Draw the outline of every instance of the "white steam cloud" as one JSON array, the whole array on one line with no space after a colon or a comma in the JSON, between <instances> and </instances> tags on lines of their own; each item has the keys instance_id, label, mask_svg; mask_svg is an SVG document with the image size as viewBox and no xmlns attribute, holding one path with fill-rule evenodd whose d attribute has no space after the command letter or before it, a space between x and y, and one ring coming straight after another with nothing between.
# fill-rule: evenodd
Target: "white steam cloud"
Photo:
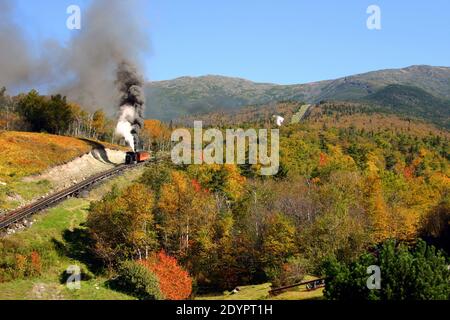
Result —
<instances>
[{"instance_id":1,"label":"white steam cloud","mask_svg":"<svg viewBox=\"0 0 450 320\"><path fill-rule=\"evenodd\" d=\"M132 127L132 123L135 118L135 110L133 106L125 105L120 108L119 114L120 114L117 125L116 130L116 135L123 137L130 147L135 151L135 141L134 137L132 133L133 128Z\"/></svg>"}]
</instances>

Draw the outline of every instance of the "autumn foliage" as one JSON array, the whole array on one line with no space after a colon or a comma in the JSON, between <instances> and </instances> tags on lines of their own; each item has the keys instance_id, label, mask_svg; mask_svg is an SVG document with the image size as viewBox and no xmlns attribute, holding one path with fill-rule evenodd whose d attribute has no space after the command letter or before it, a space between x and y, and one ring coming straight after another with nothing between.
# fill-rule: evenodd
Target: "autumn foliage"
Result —
<instances>
[{"instance_id":1,"label":"autumn foliage","mask_svg":"<svg viewBox=\"0 0 450 320\"><path fill-rule=\"evenodd\" d=\"M14 269L15 277L20 278L28 276L36 276L40 275L42 271L42 267L41 258L38 252L34 251L30 255L16 254L15 257Z\"/></svg>"},{"instance_id":2,"label":"autumn foliage","mask_svg":"<svg viewBox=\"0 0 450 320\"><path fill-rule=\"evenodd\" d=\"M145 120L145 125L142 133L142 137L146 147L151 147L155 148L159 150L164 150L168 148L170 144L171 131L167 125L158 120Z\"/></svg>"},{"instance_id":3,"label":"autumn foliage","mask_svg":"<svg viewBox=\"0 0 450 320\"><path fill-rule=\"evenodd\" d=\"M134 184L122 191L113 190L101 201L92 203L89 216L87 222L93 242L92 251L96 256L110 266L117 263L117 260L126 260L131 258L140 259L146 256L156 245L156 237L153 226L153 215L154 197L152 191L144 185L140 184Z\"/></svg>"},{"instance_id":4,"label":"autumn foliage","mask_svg":"<svg viewBox=\"0 0 450 320\"><path fill-rule=\"evenodd\" d=\"M383 125L386 116L357 115L350 119L350 115L335 114L322 112L301 123L280 127L280 164L285 170L285 175L263 179L252 173L252 167L233 165L200 165L180 166L164 163L148 167L134 189L126 191L126 196L110 196L92 206L88 226L97 246L96 251L104 257L136 259L158 277L163 295L168 299L186 299L191 295L193 277L199 290L229 290L239 286L257 283L287 284L300 281L305 274L320 275L322 265L328 257L334 257L340 262L349 264L370 248L389 239L395 239L411 244L424 235L447 248L449 171L449 135L429 126L419 125L410 131L411 122L392 117L388 125ZM153 122L153 129L159 129L159 123Z\"/></svg>"},{"instance_id":5,"label":"autumn foliage","mask_svg":"<svg viewBox=\"0 0 450 320\"><path fill-rule=\"evenodd\" d=\"M39 133L17 132L8 131L6 132L0 132L0 147L2 151L2 155L0 158L0 179L7 182L13 177L17 178L40 173L49 168L56 165L60 165L86 153L92 149L87 142L73 138L46 134Z\"/></svg>"},{"instance_id":6,"label":"autumn foliage","mask_svg":"<svg viewBox=\"0 0 450 320\"><path fill-rule=\"evenodd\" d=\"M192 280L188 272L183 269L178 263L176 259L167 255L164 251L162 251L146 260L142 260L139 262L155 274L159 281L159 286L162 293L167 300L184 300L190 297L192 290Z\"/></svg>"},{"instance_id":7,"label":"autumn foliage","mask_svg":"<svg viewBox=\"0 0 450 320\"><path fill-rule=\"evenodd\" d=\"M42 267L41 262L41 258L38 252L33 251L30 256L31 264L31 269L34 274L41 274Z\"/></svg>"}]
</instances>

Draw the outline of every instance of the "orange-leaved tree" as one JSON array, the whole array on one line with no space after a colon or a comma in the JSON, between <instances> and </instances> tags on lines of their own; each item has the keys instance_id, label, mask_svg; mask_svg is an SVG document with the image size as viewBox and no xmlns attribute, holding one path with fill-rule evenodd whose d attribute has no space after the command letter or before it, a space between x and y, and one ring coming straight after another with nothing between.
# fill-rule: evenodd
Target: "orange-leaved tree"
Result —
<instances>
[{"instance_id":1,"label":"orange-leaved tree","mask_svg":"<svg viewBox=\"0 0 450 320\"><path fill-rule=\"evenodd\" d=\"M171 181L163 185L161 189L161 194L158 205L158 209L162 219L161 225L163 229L162 236L164 248L171 254L175 254L180 258L191 258L194 251L205 251L207 244L206 238L210 238L212 234L213 225L216 215L216 208L213 197L208 192L197 192L191 180L184 172L174 170L171 174Z\"/></svg>"},{"instance_id":2,"label":"orange-leaved tree","mask_svg":"<svg viewBox=\"0 0 450 320\"><path fill-rule=\"evenodd\" d=\"M192 290L192 280L188 272L179 265L176 259L168 255L163 250L145 260L141 260L140 263L154 273L158 279L161 292L167 300L184 300L190 297Z\"/></svg>"},{"instance_id":3,"label":"orange-leaved tree","mask_svg":"<svg viewBox=\"0 0 450 320\"><path fill-rule=\"evenodd\" d=\"M169 147L171 143L170 139L171 135L171 131L167 125L158 120L145 120L145 124L144 129L142 133L143 140L147 148L154 147L158 150L165 150Z\"/></svg>"}]
</instances>

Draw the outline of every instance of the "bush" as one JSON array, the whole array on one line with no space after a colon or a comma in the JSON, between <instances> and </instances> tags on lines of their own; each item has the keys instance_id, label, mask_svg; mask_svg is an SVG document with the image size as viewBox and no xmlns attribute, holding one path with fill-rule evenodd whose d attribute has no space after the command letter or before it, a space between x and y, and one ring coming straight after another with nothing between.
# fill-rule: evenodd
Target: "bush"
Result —
<instances>
[{"instance_id":1,"label":"bush","mask_svg":"<svg viewBox=\"0 0 450 320\"><path fill-rule=\"evenodd\" d=\"M159 163L146 168L142 176L139 181L141 183L151 188L155 193L158 199L162 186L167 183L170 182L171 174L170 175L171 170L170 166L166 164L159 164Z\"/></svg>"},{"instance_id":2,"label":"bush","mask_svg":"<svg viewBox=\"0 0 450 320\"><path fill-rule=\"evenodd\" d=\"M27 269L28 261L27 257L21 254L16 254L15 269L15 270L17 274L16 275L18 278L23 277L25 276Z\"/></svg>"},{"instance_id":3,"label":"bush","mask_svg":"<svg viewBox=\"0 0 450 320\"><path fill-rule=\"evenodd\" d=\"M450 299L450 271L443 253L428 245L420 239L415 248L411 249L402 244L397 246L393 241L386 242L379 250L377 254L364 254L356 261L348 265L339 262L335 259L330 260L325 267L328 280L325 291L325 298L336 300L444 300ZM378 265L381 270L381 288L377 290L369 290L366 285L368 280L367 268L372 265Z\"/></svg>"},{"instance_id":4,"label":"bush","mask_svg":"<svg viewBox=\"0 0 450 320\"><path fill-rule=\"evenodd\" d=\"M5 280L9 278L18 279L39 276L42 271L42 266L41 257L38 252L34 251L30 254L10 253L11 254L6 253L0 261L0 282Z\"/></svg>"},{"instance_id":5,"label":"bush","mask_svg":"<svg viewBox=\"0 0 450 320\"><path fill-rule=\"evenodd\" d=\"M30 273L33 275L40 275L42 271L42 267L41 258L38 252L34 251L33 251L30 256L30 264L31 262L30 269Z\"/></svg>"},{"instance_id":6,"label":"bush","mask_svg":"<svg viewBox=\"0 0 450 320\"><path fill-rule=\"evenodd\" d=\"M272 286L277 287L285 286L293 284L302 282L306 274L306 267L307 263L302 259L298 257L291 257L282 267L280 271L272 280Z\"/></svg>"},{"instance_id":7,"label":"bush","mask_svg":"<svg viewBox=\"0 0 450 320\"><path fill-rule=\"evenodd\" d=\"M118 287L125 292L141 300L160 300L164 299L160 289L158 280L155 274L153 273L141 264L133 261L128 261L121 263L118 273L119 275L115 282Z\"/></svg>"},{"instance_id":8,"label":"bush","mask_svg":"<svg viewBox=\"0 0 450 320\"><path fill-rule=\"evenodd\" d=\"M65 97L59 95L51 96L50 99L40 95L36 90L32 90L26 95L21 96L18 102L18 110L20 115L30 124L33 131L38 132L46 132L58 134L64 132L68 129L69 125L74 119L74 115L72 110L68 104Z\"/></svg>"},{"instance_id":9,"label":"bush","mask_svg":"<svg viewBox=\"0 0 450 320\"><path fill-rule=\"evenodd\" d=\"M140 262L142 266L144 266L149 270L155 274L159 281L161 291L165 298L169 300L185 300L192 294L192 280L187 271L179 266L176 259L167 255L162 251L154 257Z\"/></svg>"}]
</instances>

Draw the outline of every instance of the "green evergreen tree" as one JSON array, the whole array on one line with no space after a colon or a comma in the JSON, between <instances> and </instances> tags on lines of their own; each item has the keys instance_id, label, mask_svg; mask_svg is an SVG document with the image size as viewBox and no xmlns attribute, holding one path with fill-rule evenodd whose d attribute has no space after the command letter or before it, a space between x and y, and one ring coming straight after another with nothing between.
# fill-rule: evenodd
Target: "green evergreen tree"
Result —
<instances>
[{"instance_id":1,"label":"green evergreen tree","mask_svg":"<svg viewBox=\"0 0 450 320\"><path fill-rule=\"evenodd\" d=\"M428 245L420 239L414 249L402 244L398 245L393 241L389 241L382 245L376 254L365 253L356 261L347 265L332 258L325 265L325 270L328 279L324 297L334 300L446 300L450 298L450 271L445 257L442 251L438 251L432 246ZM367 279L371 276L367 272L367 268L373 265L379 266L381 270L381 289L368 290Z\"/></svg>"}]
</instances>

